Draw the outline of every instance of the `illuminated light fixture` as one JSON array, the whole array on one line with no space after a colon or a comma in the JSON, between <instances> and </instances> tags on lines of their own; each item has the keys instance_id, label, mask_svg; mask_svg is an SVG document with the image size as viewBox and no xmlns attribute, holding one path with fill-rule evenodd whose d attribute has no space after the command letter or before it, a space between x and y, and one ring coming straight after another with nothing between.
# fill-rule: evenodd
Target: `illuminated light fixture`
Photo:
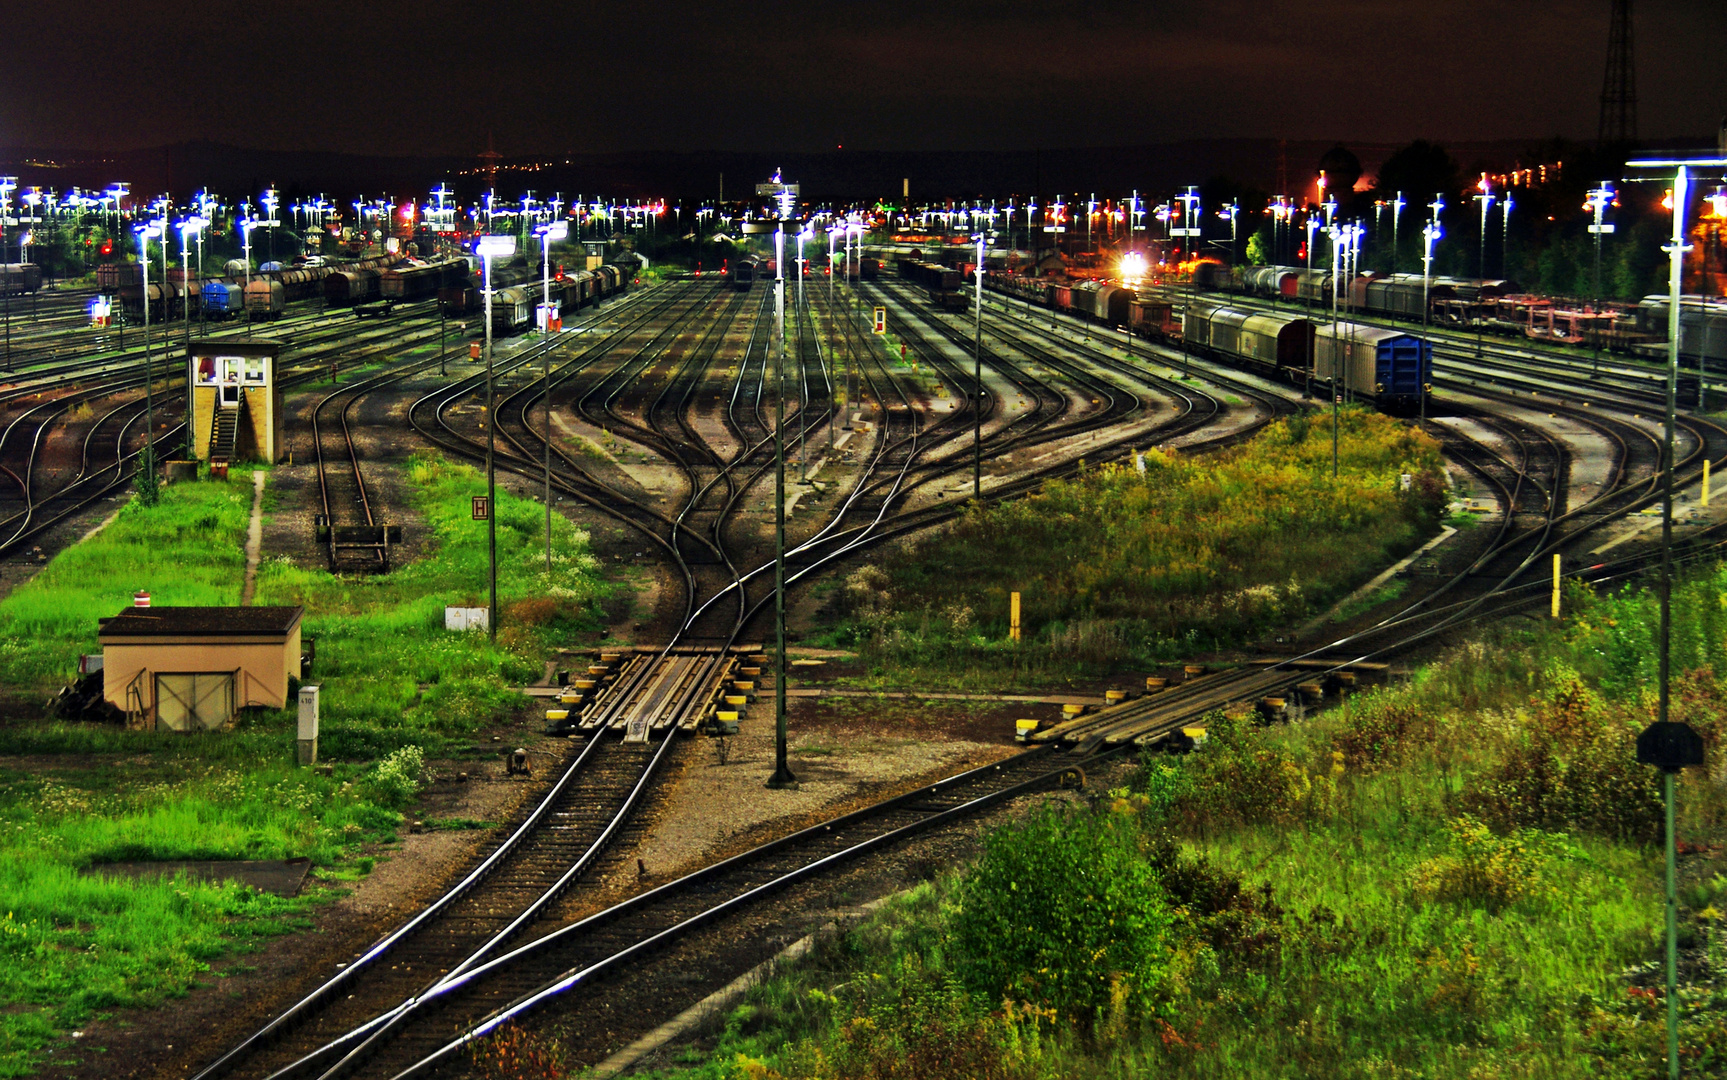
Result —
<instances>
[{"instance_id":1,"label":"illuminated light fixture","mask_svg":"<svg viewBox=\"0 0 1727 1080\"><path fill-rule=\"evenodd\" d=\"M1143 255L1137 252L1130 252L1121 259L1120 270L1124 279L1128 281L1136 281L1144 277L1149 268L1147 261Z\"/></svg>"}]
</instances>

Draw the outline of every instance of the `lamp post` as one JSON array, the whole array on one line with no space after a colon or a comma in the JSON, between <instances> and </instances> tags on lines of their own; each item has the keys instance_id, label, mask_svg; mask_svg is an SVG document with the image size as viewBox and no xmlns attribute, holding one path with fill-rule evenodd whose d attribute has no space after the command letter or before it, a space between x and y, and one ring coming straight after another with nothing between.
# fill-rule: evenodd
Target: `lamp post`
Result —
<instances>
[{"instance_id":1,"label":"lamp post","mask_svg":"<svg viewBox=\"0 0 1727 1080\"><path fill-rule=\"evenodd\" d=\"M1491 184L1484 173L1478 184L1480 193L1474 197L1481 207L1481 218L1478 273L1480 278L1485 282L1485 250L1487 239L1489 210L1495 198L1491 191ZM1473 319L1477 327L1477 362L1481 362L1484 346L1483 340L1484 324L1481 312L1477 311Z\"/></svg>"},{"instance_id":2,"label":"lamp post","mask_svg":"<svg viewBox=\"0 0 1727 1080\"><path fill-rule=\"evenodd\" d=\"M1423 265L1423 308L1422 353L1428 367L1431 363L1431 346L1429 338L1428 317L1432 254L1434 245L1444 234L1438 221L1436 210L1434 219L1425 225L1423 231L1424 244ZM1425 405L1428 389L1428 381L1424 378L1421 388L1420 413L1420 426L1425 426ZM1423 371L1424 377L1429 372Z\"/></svg>"},{"instance_id":3,"label":"lamp post","mask_svg":"<svg viewBox=\"0 0 1727 1080\"><path fill-rule=\"evenodd\" d=\"M11 192L17 188L17 176L0 176L0 263L4 263L4 233L5 223L10 213L10 202ZM12 289L11 274L9 270L0 277L0 296L3 296L4 308L6 371L13 370L10 348L10 297Z\"/></svg>"},{"instance_id":4,"label":"lamp post","mask_svg":"<svg viewBox=\"0 0 1727 1080\"><path fill-rule=\"evenodd\" d=\"M775 440L776 507L775 588L776 660L775 667L775 770L765 785L771 789L791 788L798 783L787 762L785 617L785 500L784 417L786 340L784 321L785 283L784 279L785 223L794 209L800 186L786 183L777 169L772 181L757 186L757 193L774 198L778 215L778 227L775 234L775 305L779 355L777 377Z\"/></svg>"},{"instance_id":5,"label":"lamp post","mask_svg":"<svg viewBox=\"0 0 1727 1080\"><path fill-rule=\"evenodd\" d=\"M986 246L986 235L981 231L974 236L977 247L977 263L975 271L974 376L974 500L981 502L981 415L985 394L981 373L981 326L983 307L984 261Z\"/></svg>"},{"instance_id":6,"label":"lamp post","mask_svg":"<svg viewBox=\"0 0 1727 1080\"><path fill-rule=\"evenodd\" d=\"M1392 212L1392 229L1393 235L1391 269L1393 275L1397 274L1399 257L1398 242L1398 230L1401 213L1403 209L1407 204L1400 190L1390 204Z\"/></svg>"},{"instance_id":7,"label":"lamp post","mask_svg":"<svg viewBox=\"0 0 1727 1080\"><path fill-rule=\"evenodd\" d=\"M551 350L548 346L543 354L544 362L544 377L542 405L545 414L546 434L544 453L544 482L546 557L546 569L549 576L552 571L552 506L550 465L552 429L552 416L549 399L551 368ZM549 290L549 246L552 241L565 239L568 234L567 221L559 220L543 226L539 231L542 240L543 256L543 285L542 332L550 334L552 309Z\"/></svg>"},{"instance_id":8,"label":"lamp post","mask_svg":"<svg viewBox=\"0 0 1727 1080\"><path fill-rule=\"evenodd\" d=\"M1509 219L1514 206L1514 201L1509 186L1504 195L1502 205L1502 250L1501 279L1509 279Z\"/></svg>"},{"instance_id":9,"label":"lamp post","mask_svg":"<svg viewBox=\"0 0 1727 1080\"><path fill-rule=\"evenodd\" d=\"M146 455L148 467L154 469L153 438L154 429L153 416L153 373L149 327L148 266L147 245L149 240L162 236L162 231L156 224L144 224L136 227L140 251L140 263L142 275L141 296L143 308L143 332L145 347L146 398Z\"/></svg>"},{"instance_id":10,"label":"lamp post","mask_svg":"<svg viewBox=\"0 0 1727 1080\"><path fill-rule=\"evenodd\" d=\"M1331 362L1329 372L1329 386L1333 401L1333 478L1337 478L1339 470L1339 432L1341 393L1339 385L1340 348L1338 334L1338 288L1341 276L1341 263L1340 230L1331 226L1326 232L1330 241L1333 264Z\"/></svg>"},{"instance_id":11,"label":"lamp post","mask_svg":"<svg viewBox=\"0 0 1727 1080\"><path fill-rule=\"evenodd\" d=\"M198 236L206 222L201 218L195 216L184 219L177 224L181 238L183 278L182 289L184 334L185 344L189 350L191 280L189 268L189 256L191 243Z\"/></svg>"},{"instance_id":12,"label":"lamp post","mask_svg":"<svg viewBox=\"0 0 1727 1080\"><path fill-rule=\"evenodd\" d=\"M497 578L497 509L495 499L495 452L496 430L494 398L492 305L492 265L495 258L512 256L516 249L515 237L511 235L489 235L481 237L477 245L477 252L483 259L485 307L484 313L485 325L484 358L486 373L487 448L486 463L489 588L488 630L492 640L496 642L498 617Z\"/></svg>"},{"instance_id":13,"label":"lamp post","mask_svg":"<svg viewBox=\"0 0 1727 1080\"><path fill-rule=\"evenodd\" d=\"M1593 294L1597 313L1599 313L1602 301L1601 280L1602 237L1615 231L1614 223L1603 222L1604 210L1610 205L1616 204L1616 196L1610 184L1604 181L1599 187L1588 192L1585 208L1593 211L1593 222L1588 228L1594 239L1594 253ZM1598 374L1601 336L1596 332L1592 364L1592 374Z\"/></svg>"},{"instance_id":14,"label":"lamp post","mask_svg":"<svg viewBox=\"0 0 1727 1080\"><path fill-rule=\"evenodd\" d=\"M803 375L802 333L803 329L804 295L804 246L809 234L808 227L798 229L797 238L797 274L794 319L797 326L800 343L798 388L799 392L799 410L798 455L800 470L800 483L808 483L807 442L808 405L807 382Z\"/></svg>"},{"instance_id":15,"label":"lamp post","mask_svg":"<svg viewBox=\"0 0 1727 1080\"><path fill-rule=\"evenodd\" d=\"M248 217L238 222L242 235L243 251L243 257L246 265L245 274L245 285L249 287L252 269L252 260L250 248L250 236L252 231L258 224L256 219Z\"/></svg>"}]
</instances>

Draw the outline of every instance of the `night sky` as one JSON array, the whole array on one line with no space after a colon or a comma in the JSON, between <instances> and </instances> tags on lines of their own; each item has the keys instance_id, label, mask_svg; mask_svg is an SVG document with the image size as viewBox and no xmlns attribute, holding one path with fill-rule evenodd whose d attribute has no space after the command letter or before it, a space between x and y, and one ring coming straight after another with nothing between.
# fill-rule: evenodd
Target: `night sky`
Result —
<instances>
[{"instance_id":1,"label":"night sky","mask_svg":"<svg viewBox=\"0 0 1727 1080\"><path fill-rule=\"evenodd\" d=\"M1608 0L1446 0L1442 2L1241 0L1064 4L972 0L859 2L458 4L301 0L291 3L101 5L70 22L39 7L6 2L8 27L44 22L43 32L15 38L0 69L0 146L117 151L200 139L256 148L403 155L477 153L491 131L504 155L643 150L1020 149L1144 144L1185 138L1268 137L1378 141L1594 137L1607 42ZM1727 4L1717 0L1636 0L1640 132L1646 138L1713 133L1727 109Z\"/></svg>"}]
</instances>

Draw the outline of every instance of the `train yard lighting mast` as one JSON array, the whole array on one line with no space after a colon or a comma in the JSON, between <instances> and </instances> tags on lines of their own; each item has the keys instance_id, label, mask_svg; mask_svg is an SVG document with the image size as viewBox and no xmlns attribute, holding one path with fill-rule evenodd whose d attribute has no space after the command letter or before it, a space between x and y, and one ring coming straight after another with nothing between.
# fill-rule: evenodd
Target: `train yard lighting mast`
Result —
<instances>
[{"instance_id":1,"label":"train yard lighting mast","mask_svg":"<svg viewBox=\"0 0 1727 1080\"><path fill-rule=\"evenodd\" d=\"M1491 184L1484 173L1478 184L1479 194L1473 197L1481 206L1481 218L1478 272L1480 278L1485 282L1485 250L1487 239L1489 210L1495 199L1491 191ZM1477 328L1477 348L1476 357L1477 363L1481 363L1484 347L1483 336L1485 320L1481 316L1481 312L1477 311L1473 318Z\"/></svg>"},{"instance_id":2,"label":"train yard lighting mast","mask_svg":"<svg viewBox=\"0 0 1727 1080\"><path fill-rule=\"evenodd\" d=\"M804 306L804 246L811 232L807 226L798 229L797 238L797 273L794 315L800 341L799 370L799 410L798 455L800 470L800 483L808 484L807 445L806 441L808 409L807 383L803 375L803 365L802 334Z\"/></svg>"},{"instance_id":3,"label":"train yard lighting mast","mask_svg":"<svg viewBox=\"0 0 1727 1080\"><path fill-rule=\"evenodd\" d=\"M484 358L486 377L487 448L486 459L487 511L489 578L488 632L492 640L496 640L498 624L497 573L497 518L495 472L495 450L496 432L493 371L492 284L492 267L494 259L511 257L516 251L514 235L490 235L481 237L477 245L477 252L483 260L485 305L484 310L485 329Z\"/></svg>"},{"instance_id":4,"label":"train yard lighting mast","mask_svg":"<svg viewBox=\"0 0 1727 1080\"><path fill-rule=\"evenodd\" d=\"M140 263L142 276L141 291L143 314L143 333L145 346L146 400L146 465L154 470L153 436L154 432L153 411L153 374L149 330L148 266L147 241L162 236L162 231L155 223L136 226L140 252Z\"/></svg>"},{"instance_id":5,"label":"train yard lighting mast","mask_svg":"<svg viewBox=\"0 0 1727 1080\"><path fill-rule=\"evenodd\" d=\"M552 505L550 464L552 431L552 413L549 399L551 372L551 348L544 351L544 377L542 397L542 406L545 416L546 430L544 452L544 486L546 553L546 571L549 576L552 572ZM568 234L567 221L558 220L541 227L538 231L542 240L543 258L543 281L542 332L551 334L552 314L549 287L549 248L552 241L565 239Z\"/></svg>"},{"instance_id":6,"label":"train yard lighting mast","mask_svg":"<svg viewBox=\"0 0 1727 1080\"><path fill-rule=\"evenodd\" d=\"M1330 242L1333 265L1332 274L1332 316L1331 361L1329 371L1329 386L1333 402L1333 478L1337 478L1339 470L1339 434L1341 394L1339 383L1340 351L1338 337L1338 291L1341 278L1341 230L1333 226L1326 231Z\"/></svg>"},{"instance_id":7,"label":"train yard lighting mast","mask_svg":"<svg viewBox=\"0 0 1727 1080\"><path fill-rule=\"evenodd\" d=\"M1200 200L1194 187L1189 185L1185 193L1176 198L1182 203L1181 217L1183 226L1168 231L1185 239L1186 260L1191 262L1194 258L1202 231L1199 226L1200 216ZM1192 305L1196 283L1194 269L1190 267L1188 275L1188 307ZM1189 361L1186 344L1186 336L1184 333L1182 350L1184 375L1188 373Z\"/></svg>"},{"instance_id":8,"label":"train yard lighting mast","mask_svg":"<svg viewBox=\"0 0 1727 1080\"><path fill-rule=\"evenodd\" d=\"M1508 186L1503 196L1502 207L1502 247L1501 278L1506 280L1510 277L1509 254L1509 222L1514 203L1511 191Z\"/></svg>"},{"instance_id":9,"label":"train yard lighting mast","mask_svg":"<svg viewBox=\"0 0 1727 1080\"><path fill-rule=\"evenodd\" d=\"M1398 233L1401 212L1407 204L1401 191L1398 191L1390 204L1392 215L1392 248L1391 271L1394 276L1397 272L1399 264Z\"/></svg>"},{"instance_id":10,"label":"train yard lighting mast","mask_svg":"<svg viewBox=\"0 0 1727 1080\"><path fill-rule=\"evenodd\" d=\"M10 216L11 192L17 189L17 176L0 176L0 262L4 262L5 242L5 226ZM11 328L10 307L11 283L8 277L0 291L4 298L5 346L7 372L13 370L10 346L10 332Z\"/></svg>"},{"instance_id":11,"label":"train yard lighting mast","mask_svg":"<svg viewBox=\"0 0 1727 1080\"><path fill-rule=\"evenodd\" d=\"M1232 200L1229 205L1218 210L1218 217L1229 222L1231 232L1230 255L1230 263L1232 270L1239 260L1237 246L1237 226L1239 211L1238 201Z\"/></svg>"},{"instance_id":12,"label":"train yard lighting mast","mask_svg":"<svg viewBox=\"0 0 1727 1080\"><path fill-rule=\"evenodd\" d=\"M192 281L189 269L189 255L191 245L207 222L200 217L188 217L177 224L181 239L183 276L182 285L183 321L185 328L185 343L189 350L189 344L191 295Z\"/></svg>"},{"instance_id":13,"label":"train yard lighting mast","mask_svg":"<svg viewBox=\"0 0 1727 1080\"><path fill-rule=\"evenodd\" d=\"M1423 230L1424 249L1423 256L1423 323L1421 351L1423 356L1431 358L1431 351L1428 324L1429 298L1431 281L1431 267L1434 244L1443 236L1443 231L1437 219L1437 209L1434 219L1426 224ZM1425 383L1420 388L1420 426L1425 427L1425 405L1427 394L1427 387ZM1436 201L1436 206L1442 207L1443 204ZM1430 369L1431 359L1426 362Z\"/></svg>"},{"instance_id":14,"label":"train yard lighting mast","mask_svg":"<svg viewBox=\"0 0 1727 1080\"><path fill-rule=\"evenodd\" d=\"M974 424L974 499L981 503L981 417L985 396L981 370L981 326L983 310L983 287L985 272L984 264L987 238L985 233L979 232L974 237L976 244L974 348L974 400L973 404Z\"/></svg>"},{"instance_id":15,"label":"train yard lighting mast","mask_svg":"<svg viewBox=\"0 0 1727 1080\"><path fill-rule=\"evenodd\" d=\"M785 297L784 267L785 223L795 208L800 185L785 183L777 169L771 182L757 185L757 193L771 197L777 206L778 226L775 236L775 303L778 346L775 441L775 510L776 532L775 561L775 617L776 639L775 676L775 770L767 782L767 788L778 789L793 787L798 783L787 762L785 596L785 497L784 418L786 343L784 319Z\"/></svg>"},{"instance_id":16,"label":"train yard lighting mast","mask_svg":"<svg viewBox=\"0 0 1727 1080\"><path fill-rule=\"evenodd\" d=\"M1594 239L1593 297L1597 313L1599 313L1602 299L1601 280L1602 236L1614 233L1615 227L1613 223L1603 221L1604 211L1608 206L1616 204L1616 195L1609 183L1603 182L1601 186L1589 192L1585 207L1593 212L1593 222L1588 228ZM1598 373L1601 335L1597 331L1593 353L1592 373Z\"/></svg>"},{"instance_id":17,"label":"train yard lighting mast","mask_svg":"<svg viewBox=\"0 0 1727 1080\"><path fill-rule=\"evenodd\" d=\"M1642 169L1674 169L1671 243L1665 247L1670 257L1668 328L1668 361L1665 428L1664 432L1662 554L1659 584L1660 616L1658 637L1659 676L1657 725L1669 723L1670 699L1673 486L1674 446L1681 337L1684 259L1691 246L1685 243L1685 223L1691 167L1717 172L1727 164L1727 156L1700 157L1688 159L1633 160L1628 167ZM1676 1080L1680 1074L1677 1052L1678 1024L1677 976L1676 863L1673 798L1673 770L1664 770L1666 873L1666 989L1669 1079ZM1639 760L1643 759L1643 738L1639 738Z\"/></svg>"}]
</instances>

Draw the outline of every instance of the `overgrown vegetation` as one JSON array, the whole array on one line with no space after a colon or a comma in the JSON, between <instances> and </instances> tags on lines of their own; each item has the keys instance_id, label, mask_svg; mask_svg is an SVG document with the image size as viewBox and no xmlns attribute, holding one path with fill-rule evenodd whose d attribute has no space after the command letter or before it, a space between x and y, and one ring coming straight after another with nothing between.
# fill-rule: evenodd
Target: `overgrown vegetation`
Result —
<instances>
[{"instance_id":1,"label":"overgrown vegetation","mask_svg":"<svg viewBox=\"0 0 1727 1080\"><path fill-rule=\"evenodd\" d=\"M1216 714L1198 753L1145 758L1125 786L1089 800L1054 802L989 837L974 867L920 888L755 991L728 1016L711 1052L692 1052L675 1075L693 1077L953 1078L966 1077L1649 1077L1664 1067L1658 774L1635 763L1632 736L1654 717L1644 642L1657 618L1654 597L1633 589L1598 600L1576 593L1568 622L1506 628L1420 672L1409 686L1372 690L1298 724L1273 728ZM1709 664L1727 645L1727 564L1694 575L1676 591L1677 656L1688 670L1676 688L1674 712L1704 734L1710 765L1682 777L1681 848L1707 851L1727 822L1727 794L1718 783L1727 683ZM1698 856L1683 873L1682 1057L1689 1075L1727 1071L1727 878Z\"/></svg>"},{"instance_id":2,"label":"overgrown vegetation","mask_svg":"<svg viewBox=\"0 0 1727 1080\"><path fill-rule=\"evenodd\" d=\"M841 644L859 644L876 669L970 681L996 672L1022 677L1188 655L1300 617L1328 603L1435 529L1445 485L1436 444L1413 429L1374 412L1352 408L1341 415L1337 477L1332 476L1331 416L1301 416L1279 420L1243 447L1201 457L1147 451L1143 473L1128 465L1108 465L1071 480L1052 481L1033 497L970 511L949 527L851 575L838 600L844 621L830 636ZM1023 645L1008 642L1009 593L1022 593Z\"/></svg>"},{"instance_id":3,"label":"overgrown vegetation","mask_svg":"<svg viewBox=\"0 0 1727 1080\"><path fill-rule=\"evenodd\" d=\"M482 634L453 634L442 629L444 604L483 605L486 561L483 525L468 520L469 500L479 484L477 472L425 455L412 463L413 501L435 538L430 557L374 579L341 578L274 560L261 568L257 604L305 603L305 634L318 639L317 679L324 685L322 757L338 759L328 776L295 766L292 710L244 714L233 731L187 736L27 718L0 727L0 750L35 755L0 765L0 1077L28 1074L67 1032L118 1007L158 1003L206 979L218 960L306 922L307 910L332 894L318 886L290 901L231 883L112 877L91 870L119 861L308 857L328 878L353 878L372 868L366 846L392 841L402 813L425 783L427 760L519 706L510 685L538 675L545 644L558 634L592 627L597 584L583 534L555 515L553 573L544 571L543 506L499 492L500 588L506 614L496 647ZM130 500L101 534L70 548L0 603L0 679L25 707L72 678L78 654L96 650L96 620L126 608L135 589L148 588L156 605L234 605L242 584L250 486L216 481L164 486L156 505Z\"/></svg>"}]
</instances>

